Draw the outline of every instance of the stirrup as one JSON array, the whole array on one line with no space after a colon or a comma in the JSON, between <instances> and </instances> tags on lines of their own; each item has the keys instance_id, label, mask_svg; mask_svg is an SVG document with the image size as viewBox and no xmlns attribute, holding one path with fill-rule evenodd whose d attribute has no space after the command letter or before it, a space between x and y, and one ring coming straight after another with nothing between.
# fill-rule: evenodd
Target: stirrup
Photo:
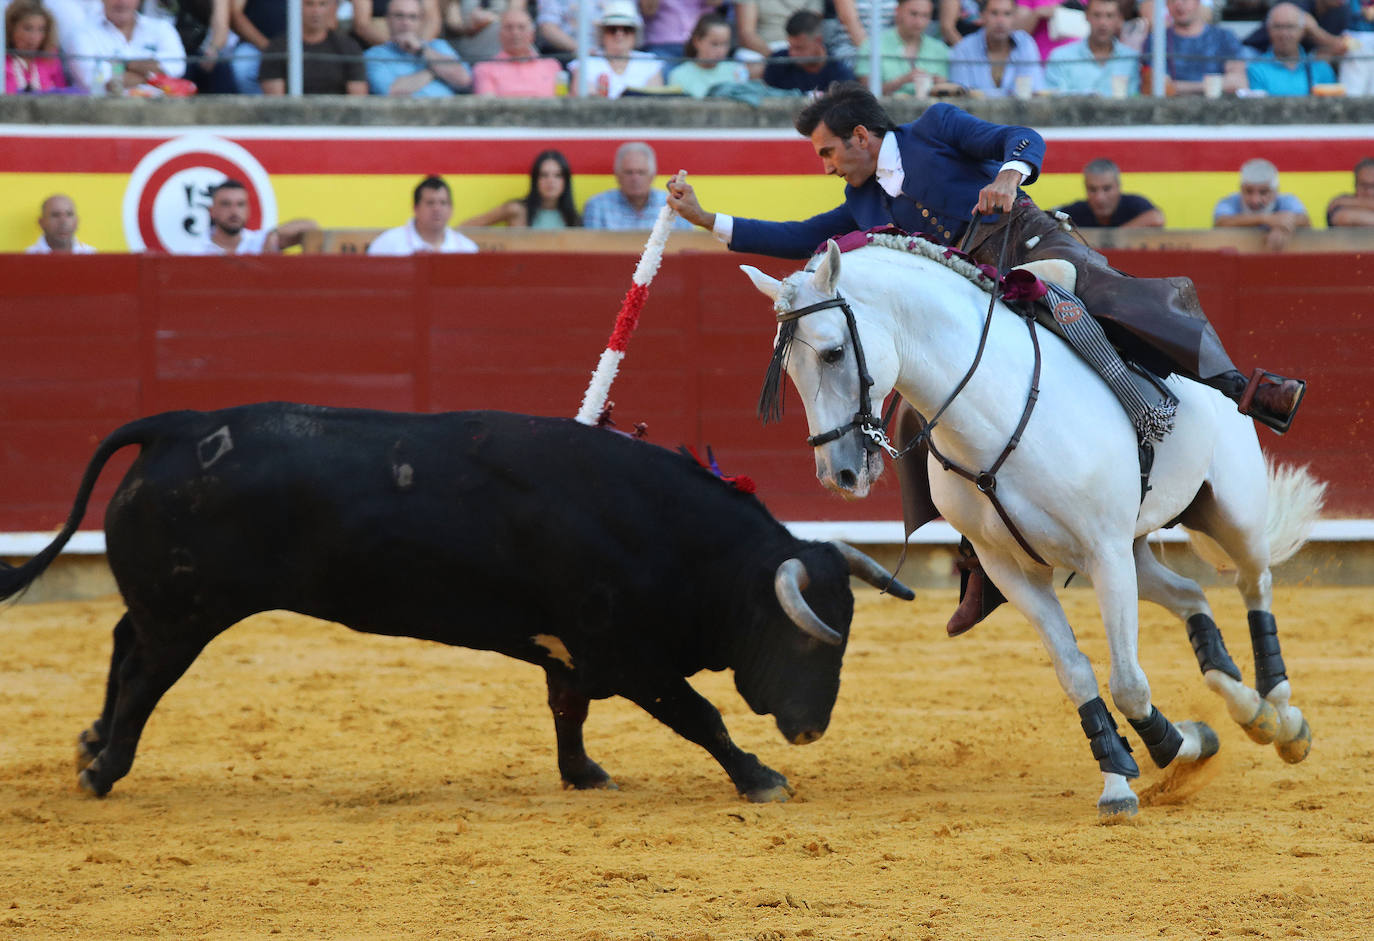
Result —
<instances>
[{"instance_id":1,"label":"stirrup","mask_svg":"<svg viewBox=\"0 0 1374 941\"><path fill-rule=\"evenodd\" d=\"M1256 367L1252 372L1238 404L1238 411L1282 435L1288 430L1305 395L1306 387L1305 380L1287 377ZM1289 380L1298 384L1298 393L1293 405L1286 415L1280 415L1266 410L1262 407L1256 409L1254 400L1259 389L1266 384L1281 385Z\"/></svg>"}]
</instances>

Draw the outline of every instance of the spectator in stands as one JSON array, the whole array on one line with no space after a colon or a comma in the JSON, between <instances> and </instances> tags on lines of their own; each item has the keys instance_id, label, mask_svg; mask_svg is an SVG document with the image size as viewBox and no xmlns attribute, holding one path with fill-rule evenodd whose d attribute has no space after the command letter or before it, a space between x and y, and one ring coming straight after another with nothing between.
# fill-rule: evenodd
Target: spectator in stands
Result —
<instances>
[{"instance_id":1,"label":"spectator in stands","mask_svg":"<svg viewBox=\"0 0 1374 941\"><path fill-rule=\"evenodd\" d=\"M558 229L582 226L582 221L573 201L571 169L565 156L559 150L545 150L537 156L531 166L529 190L523 198L505 202L493 209L464 221L462 226L485 226L502 225L540 229Z\"/></svg>"},{"instance_id":2,"label":"spectator in stands","mask_svg":"<svg viewBox=\"0 0 1374 941\"><path fill-rule=\"evenodd\" d=\"M786 25L792 15L800 10L811 10L819 15L823 14L824 6L822 0L737 0L734 7L737 39L740 48L764 57L787 47Z\"/></svg>"},{"instance_id":3,"label":"spectator in stands","mask_svg":"<svg viewBox=\"0 0 1374 941\"><path fill-rule=\"evenodd\" d=\"M302 85L304 94L337 94L368 95L367 78L361 48L355 40L333 26L337 21L337 0L301 0L302 38ZM284 95L286 91L286 37L284 33L272 38L264 54L259 71L259 82L265 95Z\"/></svg>"},{"instance_id":4,"label":"spectator in stands","mask_svg":"<svg viewBox=\"0 0 1374 941\"><path fill-rule=\"evenodd\" d=\"M500 50L500 18L507 8L507 0L442 0L442 38L446 38L460 58L467 62L474 63L494 58ZM524 9L524 3L516 3L519 8Z\"/></svg>"},{"instance_id":5,"label":"spectator in stands","mask_svg":"<svg viewBox=\"0 0 1374 941\"><path fill-rule=\"evenodd\" d=\"M419 183L413 193L414 214L412 219L402 226L384 231L368 246L368 255L399 256L431 252L448 253L476 253L479 247L472 240L448 227L453 211L451 192L447 183L441 177L429 176Z\"/></svg>"},{"instance_id":6,"label":"spectator in stands","mask_svg":"<svg viewBox=\"0 0 1374 941\"><path fill-rule=\"evenodd\" d=\"M1271 40L1271 51L1247 63L1246 72L1249 88L1275 96L1310 96L1313 84L1332 84L1337 80L1330 63L1312 58L1301 46L1306 17L1304 11L1293 3L1279 2L1270 9L1264 21Z\"/></svg>"},{"instance_id":7,"label":"spectator in stands","mask_svg":"<svg viewBox=\"0 0 1374 941\"><path fill-rule=\"evenodd\" d=\"M57 55L58 37L56 22L51 12L37 0L13 0L5 10L5 76L3 88L5 94L48 92L66 87L62 64Z\"/></svg>"},{"instance_id":8,"label":"spectator in stands","mask_svg":"<svg viewBox=\"0 0 1374 941\"><path fill-rule=\"evenodd\" d=\"M353 13L352 22L352 36L364 49L390 41L390 27L385 16L387 0L352 0ZM422 0L422 12L419 31L421 39L426 42L439 37L442 23L438 0Z\"/></svg>"},{"instance_id":9,"label":"spectator in stands","mask_svg":"<svg viewBox=\"0 0 1374 941\"><path fill-rule=\"evenodd\" d=\"M764 70L763 79L768 86L805 92L826 90L833 81L853 81L854 73L848 65L828 57L824 40L821 15L809 10L802 10L791 15L786 24L787 48L769 56Z\"/></svg>"},{"instance_id":10,"label":"spectator in stands","mask_svg":"<svg viewBox=\"0 0 1374 941\"><path fill-rule=\"evenodd\" d=\"M1374 4L1368 4L1360 0L1349 0L1349 17L1347 31L1344 35L1348 51L1341 64L1340 79L1348 96L1365 96L1374 95Z\"/></svg>"},{"instance_id":11,"label":"spectator in stands","mask_svg":"<svg viewBox=\"0 0 1374 941\"><path fill-rule=\"evenodd\" d=\"M236 87L239 94L261 94L259 72L262 55L273 37L286 34L286 0L232 0L229 24L238 38L230 58Z\"/></svg>"},{"instance_id":12,"label":"spectator in stands","mask_svg":"<svg viewBox=\"0 0 1374 941\"><path fill-rule=\"evenodd\" d=\"M1283 251L1298 228L1310 228L1310 219L1304 206L1297 197L1279 192L1279 174L1275 165L1267 160L1257 158L1245 162L1240 169L1240 191L1224 198L1215 206L1213 224L1217 227L1258 227L1266 231L1265 246L1270 251Z\"/></svg>"},{"instance_id":13,"label":"spectator in stands","mask_svg":"<svg viewBox=\"0 0 1374 941\"><path fill-rule=\"evenodd\" d=\"M1223 77L1223 92L1233 92L1247 87L1242 47L1234 33L1209 23L1199 0L1168 0L1169 24L1166 31L1166 67L1174 95L1202 94L1205 75L1220 73ZM1154 36L1146 36L1142 51L1142 66L1150 68ZM1144 85L1149 88L1149 80L1142 79Z\"/></svg>"},{"instance_id":14,"label":"spectator in stands","mask_svg":"<svg viewBox=\"0 0 1374 941\"><path fill-rule=\"evenodd\" d=\"M662 61L653 55L636 50L641 24L637 7L632 0L605 0L597 26L600 39L601 55L587 57L586 62L587 74L582 76L578 61L569 62L572 94L580 94L584 84L592 96L614 99L620 97L626 90L659 87L663 86Z\"/></svg>"},{"instance_id":15,"label":"spectator in stands","mask_svg":"<svg viewBox=\"0 0 1374 941\"><path fill-rule=\"evenodd\" d=\"M694 98L705 98L711 88L719 85L740 83L749 80L748 69L743 63L729 58L732 38L730 26L726 18L717 13L705 13L696 23L683 49L684 61L669 71L666 82Z\"/></svg>"},{"instance_id":16,"label":"spectator in stands","mask_svg":"<svg viewBox=\"0 0 1374 941\"><path fill-rule=\"evenodd\" d=\"M892 27L884 30L879 37L881 95L916 94L915 82L920 79L929 86L938 81L947 80L949 75L949 50L941 40L927 34L934 14L934 0L900 0L894 11ZM856 53L855 68L857 77L866 81L871 69L871 42L867 39Z\"/></svg>"},{"instance_id":17,"label":"spectator in stands","mask_svg":"<svg viewBox=\"0 0 1374 941\"><path fill-rule=\"evenodd\" d=\"M301 244L306 234L320 228L313 219L301 218L284 223L273 229L250 230L246 228L249 212L249 202L246 188L242 182L229 178L211 189L211 203L209 209L209 225L202 243L190 254L209 255L253 254L276 254L287 248Z\"/></svg>"},{"instance_id":18,"label":"spectator in stands","mask_svg":"<svg viewBox=\"0 0 1374 941\"><path fill-rule=\"evenodd\" d=\"M198 93L232 94L238 91L229 59L221 56L230 45L231 0L176 0L174 26L189 57L185 77L194 83Z\"/></svg>"},{"instance_id":19,"label":"spectator in stands","mask_svg":"<svg viewBox=\"0 0 1374 941\"><path fill-rule=\"evenodd\" d=\"M957 45L963 38L976 32L983 26L981 7L977 0L939 0L938 12L940 37L950 47Z\"/></svg>"},{"instance_id":20,"label":"spectator in stands","mask_svg":"<svg viewBox=\"0 0 1374 941\"><path fill-rule=\"evenodd\" d=\"M54 253L67 253L76 254L95 253L96 249L80 241L76 236L79 220L73 201L65 194L54 194L42 202L38 223L42 234L36 242L25 251L31 254Z\"/></svg>"},{"instance_id":21,"label":"spectator in stands","mask_svg":"<svg viewBox=\"0 0 1374 941\"><path fill-rule=\"evenodd\" d=\"M557 57L560 61L568 62L577 52L578 8L579 0L538 0L536 17L537 45L541 52ZM583 0L599 8L599 0Z\"/></svg>"},{"instance_id":22,"label":"spectator in stands","mask_svg":"<svg viewBox=\"0 0 1374 941\"><path fill-rule=\"evenodd\" d=\"M185 50L177 33L169 21L138 13L138 0L103 0L103 15L89 20L74 31L71 47L65 49L75 86L89 90L98 87L118 95L159 75L181 78L185 71Z\"/></svg>"},{"instance_id":23,"label":"spectator in stands","mask_svg":"<svg viewBox=\"0 0 1374 941\"><path fill-rule=\"evenodd\" d=\"M1374 157L1365 157L1354 166L1354 179L1355 193L1336 196L1327 207L1327 224L1332 227L1345 226L1374 226Z\"/></svg>"},{"instance_id":24,"label":"spectator in stands","mask_svg":"<svg viewBox=\"0 0 1374 941\"><path fill-rule=\"evenodd\" d=\"M1114 84L1124 83L1125 96L1136 96L1139 92L1139 60L1137 54L1118 39L1123 22L1119 0L1089 0L1087 14L1090 32L1087 38L1058 47L1051 52L1045 74L1046 84L1058 93L1114 97Z\"/></svg>"},{"instance_id":25,"label":"spectator in stands","mask_svg":"<svg viewBox=\"0 0 1374 941\"><path fill-rule=\"evenodd\" d=\"M459 92L469 92L472 88L472 75L447 41L438 38L427 42L420 39L421 0L389 0L386 17L391 40L385 44L371 47L364 54L368 84L372 94L400 97L449 97Z\"/></svg>"},{"instance_id":26,"label":"spectator in stands","mask_svg":"<svg viewBox=\"0 0 1374 941\"><path fill-rule=\"evenodd\" d=\"M685 57L684 47L702 15L714 12L720 4L714 0L639 0L638 7L644 22L644 50L663 59L670 69Z\"/></svg>"},{"instance_id":27,"label":"spectator in stands","mask_svg":"<svg viewBox=\"0 0 1374 941\"><path fill-rule=\"evenodd\" d=\"M1086 199L1060 207L1059 211L1067 214L1072 222L1080 228L1113 227L1161 227L1165 225L1164 213L1143 195L1122 193L1119 167L1110 159L1100 158L1089 162L1083 169L1083 175Z\"/></svg>"},{"instance_id":28,"label":"spectator in stands","mask_svg":"<svg viewBox=\"0 0 1374 941\"><path fill-rule=\"evenodd\" d=\"M556 59L539 57L534 45L535 27L529 15L523 8L515 6L508 9L501 15L500 34L501 50L492 60L476 63L473 68L474 79L473 90L474 94L504 97L555 97L562 65Z\"/></svg>"},{"instance_id":29,"label":"spectator in stands","mask_svg":"<svg viewBox=\"0 0 1374 941\"><path fill-rule=\"evenodd\" d=\"M987 97L1007 97L1017 88L1017 78L1025 79L1031 93L1044 89L1044 75L1038 49L1030 35L1013 27L1015 12L1015 0L981 0L983 28L961 40L950 52L950 80Z\"/></svg>"},{"instance_id":30,"label":"spectator in stands","mask_svg":"<svg viewBox=\"0 0 1374 941\"><path fill-rule=\"evenodd\" d=\"M1061 37L1051 35L1051 21L1057 16L1077 19L1077 25L1083 28L1082 8L1076 4L1062 4L1062 0L1016 0L1016 8L1013 22L1014 28L1028 33L1035 41L1042 63L1047 62L1052 51L1082 37L1081 32L1076 36Z\"/></svg>"},{"instance_id":31,"label":"spectator in stands","mask_svg":"<svg viewBox=\"0 0 1374 941\"><path fill-rule=\"evenodd\" d=\"M615 155L613 169L618 188L595 195L588 200L584 208L584 227L591 229L618 230L651 229L661 209L666 203L666 190L652 187L656 172L656 154L648 144L641 142L626 142L618 148ZM692 225L679 216L673 218L673 229L690 230Z\"/></svg>"},{"instance_id":32,"label":"spectator in stands","mask_svg":"<svg viewBox=\"0 0 1374 941\"><path fill-rule=\"evenodd\" d=\"M1305 50L1338 58L1347 52L1347 44L1343 36L1348 28L1351 13L1349 0L1295 0L1295 4L1303 11L1304 23L1301 45ZM1262 22L1241 41L1247 55L1268 53L1273 46L1266 22Z\"/></svg>"}]
</instances>

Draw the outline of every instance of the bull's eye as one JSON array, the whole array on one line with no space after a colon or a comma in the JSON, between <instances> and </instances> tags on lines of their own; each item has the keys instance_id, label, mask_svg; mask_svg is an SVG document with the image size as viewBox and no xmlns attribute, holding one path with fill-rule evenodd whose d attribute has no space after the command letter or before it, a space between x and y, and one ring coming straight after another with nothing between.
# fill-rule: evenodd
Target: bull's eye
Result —
<instances>
[{"instance_id":1,"label":"bull's eye","mask_svg":"<svg viewBox=\"0 0 1374 941\"><path fill-rule=\"evenodd\" d=\"M843 360L845 351L843 345L826 350L821 357L824 363L831 365L841 362Z\"/></svg>"}]
</instances>

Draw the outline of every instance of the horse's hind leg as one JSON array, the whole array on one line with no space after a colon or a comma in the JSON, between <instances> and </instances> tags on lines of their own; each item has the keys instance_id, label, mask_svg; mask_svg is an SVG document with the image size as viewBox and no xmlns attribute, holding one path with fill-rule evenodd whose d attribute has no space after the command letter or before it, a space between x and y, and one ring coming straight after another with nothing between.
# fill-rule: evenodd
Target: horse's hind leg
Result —
<instances>
[{"instance_id":1,"label":"horse's hind leg","mask_svg":"<svg viewBox=\"0 0 1374 941\"><path fill-rule=\"evenodd\" d=\"M1272 606L1272 577L1269 566L1269 551L1265 527L1263 489L1259 491L1261 499L1237 499L1234 493L1229 500L1206 487L1182 519L1185 527L1210 537L1236 565L1236 585L1246 605L1255 665L1255 690L1244 687L1238 677L1208 675L1208 682L1227 700L1230 713L1257 743L1274 742L1279 755L1291 764L1303 760L1310 750L1311 730L1301 711L1290 703L1291 690L1281 653Z\"/></svg>"}]
</instances>

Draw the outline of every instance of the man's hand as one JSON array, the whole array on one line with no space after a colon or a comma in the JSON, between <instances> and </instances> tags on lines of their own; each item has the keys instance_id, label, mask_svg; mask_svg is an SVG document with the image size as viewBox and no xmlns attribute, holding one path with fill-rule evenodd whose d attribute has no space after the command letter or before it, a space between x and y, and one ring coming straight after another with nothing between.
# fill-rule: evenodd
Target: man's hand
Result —
<instances>
[{"instance_id":1,"label":"man's hand","mask_svg":"<svg viewBox=\"0 0 1374 941\"><path fill-rule=\"evenodd\" d=\"M994 181L983 188L979 193L976 211L983 214L997 213L1010 210L1013 206L1022 177L1021 173L1013 169L1005 169L1000 171Z\"/></svg>"},{"instance_id":2,"label":"man's hand","mask_svg":"<svg viewBox=\"0 0 1374 941\"><path fill-rule=\"evenodd\" d=\"M715 214L704 210L699 203L692 186L676 175L667 182L667 204L683 218L692 224L711 230L715 222Z\"/></svg>"}]
</instances>

